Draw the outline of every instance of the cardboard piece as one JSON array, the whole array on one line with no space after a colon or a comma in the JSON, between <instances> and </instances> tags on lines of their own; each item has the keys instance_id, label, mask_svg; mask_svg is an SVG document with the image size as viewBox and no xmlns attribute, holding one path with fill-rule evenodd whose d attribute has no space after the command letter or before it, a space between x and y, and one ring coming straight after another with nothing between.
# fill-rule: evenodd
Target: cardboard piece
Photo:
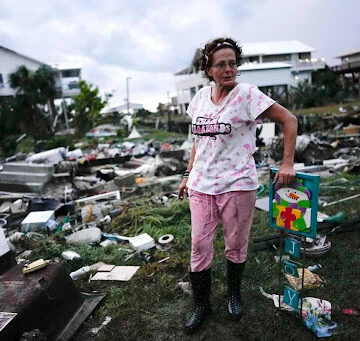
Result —
<instances>
[{"instance_id":1,"label":"cardboard piece","mask_svg":"<svg viewBox=\"0 0 360 341\"><path fill-rule=\"evenodd\" d=\"M134 275L138 270L141 267L137 266L116 266L112 271L108 272L97 272L91 279L91 281L101 280L105 280L110 281L108 280L121 281L129 281Z\"/></svg>"},{"instance_id":2,"label":"cardboard piece","mask_svg":"<svg viewBox=\"0 0 360 341\"><path fill-rule=\"evenodd\" d=\"M99 272L108 272L112 271L115 267L115 265L111 265L105 264L103 265L99 268L98 269Z\"/></svg>"}]
</instances>

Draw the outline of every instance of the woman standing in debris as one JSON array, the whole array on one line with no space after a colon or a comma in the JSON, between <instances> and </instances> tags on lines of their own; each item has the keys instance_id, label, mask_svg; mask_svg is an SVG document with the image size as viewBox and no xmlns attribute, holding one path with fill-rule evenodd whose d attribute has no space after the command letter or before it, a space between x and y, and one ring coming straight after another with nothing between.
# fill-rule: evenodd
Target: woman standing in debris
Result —
<instances>
[{"instance_id":1,"label":"woman standing in debris","mask_svg":"<svg viewBox=\"0 0 360 341\"><path fill-rule=\"evenodd\" d=\"M211 275L211 265L214 253L213 246L213 239L219 219L222 219L227 263L228 301L227 306L229 316L235 320L242 317L242 308L240 300L240 288L247 255L248 239L253 217L256 193L258 181L254 159L252 155L255 151L255 133L257 123L266 118L279 123L283 126L284 140L284 152L282 164L274 179L286 184L294 180L294 153L297 130L297 118L286 109L264 94L255 86L236 82L237 69L242 61L242 51L237 42L229 38L218 38L206 44L202 51L201 68L205 75L214 84L199 90L192 100L186 112L192 119L192 132L195 136L190 161L182 182L179 187L179 199L183 198L188 189L192 224L192 244L190 266L190 277L195 299L195 310L185 326L187 333L194 332L211 311L210 301Z\"/></svg>"}]
</instances>

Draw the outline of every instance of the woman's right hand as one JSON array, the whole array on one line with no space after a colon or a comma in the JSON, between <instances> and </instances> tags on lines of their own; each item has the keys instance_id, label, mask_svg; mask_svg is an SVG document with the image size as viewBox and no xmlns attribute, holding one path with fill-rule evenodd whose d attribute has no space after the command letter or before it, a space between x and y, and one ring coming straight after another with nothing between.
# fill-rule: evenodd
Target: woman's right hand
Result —
<instances>
[{"instance_id":1,"label":"woman's right hand","mask_svg":"<svg viewBox=\"0 0 360 341\"><path fill-rule=\"evenodd\" d=\"M185 198L183 197L188 195L187 192L187 184L188 178L184 178L180 184L178 190L178 199L181 200Z\"/></svg>"}]
</instances>

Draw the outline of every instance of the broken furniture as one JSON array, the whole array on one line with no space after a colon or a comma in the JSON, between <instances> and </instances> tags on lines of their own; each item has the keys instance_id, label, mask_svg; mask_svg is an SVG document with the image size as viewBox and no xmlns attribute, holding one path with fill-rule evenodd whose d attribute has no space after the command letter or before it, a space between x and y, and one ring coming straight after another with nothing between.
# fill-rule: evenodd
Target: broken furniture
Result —
<instances>
[{"instance_id":1,"label":"broken furniture","mask_svg":"<svg viewBox=\"0 0 360 341\"><path fill-rule=\"evenodd\" d=\"M46 336L48 340L69 340L74 333L81 324L89 315L105 295L101 294L92 295L82 294L77 290L74 284L64 267L59 264L48 264L48 266L35 272L27 274L22 273L23 264L18 264L0 276L0 312L16 313L16 315L0 332L0 340L18 340L24 332L38 329Z\"/></svg>"}]
</instances>

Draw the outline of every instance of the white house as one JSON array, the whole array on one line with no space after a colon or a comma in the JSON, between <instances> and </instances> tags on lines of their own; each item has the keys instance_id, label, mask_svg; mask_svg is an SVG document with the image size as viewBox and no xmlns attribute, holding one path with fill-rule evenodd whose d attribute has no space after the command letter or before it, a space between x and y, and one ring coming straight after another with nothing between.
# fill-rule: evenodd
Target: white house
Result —
<instances>
[{"instance_id":1,"label":"white house","mask_svg":"<svg viewBox=\"0 0 360 341\"><path fill-rule=\"evenodd\" d=\"M9 74L13 73L20 65L24 65L30 70L36 71L40 66L46 64L44 63L16 52L6 48L0 45L0 96L11 96L15 95L15 90L12 89L9 84L8 81Z\"/></svg>"},{"instance_id":2,"label":"white house","mask_svg":"<svg viewBox=\"0 0 360 341\"><path fill-rule=\"evenodd\" d=\"M2 46L0 46L0 97L9 96L15 96L16 91L9 86L8 79L9 75L17 70L18 67L24 65L30 70L35 71L42 65L49 65L45 63L19 53ZM55 80L58 94L58 98L70 97L79 92L78 82L81 78L81 68L77 67L63 66L55 64L53 68L56 74Z\"/></svg>"},{"instance_id":3,"label":"white house","mask_svg":"<svg viewBox=\"0 0 360 341\"><path fill-rule=\"evenodd\" d=\"M341 64L344 65L345 65L353 63L359 63L360 61L360 49L353 49L355 50L348 51L345 53L334 58L338 58L341 60Z\"/></svg>"},{"instance_id":4,"label":"white house","mask_svg":"<svg viewBox=\"0 0 360 341\"><path fill-rule=\"evenodd\" d=\"M265 93L276 98L287 97L288 92L292 86L296 86L298 82L305 81L311 83L311 74L314 70L321 69L325 67L324 59L312 58L311 54L315 49L298 41L272 41L274 42L244 43L242 46L244 58L244 62L238 69L240 73L237 81L253 84L259 87ZM200 88L209 84L209 81L205 78L199 70L199 64L200 50L197 50L189 67L175 74L175 82L180 112L184 114L191 99Z\"/></svg>"}]
</instances>

